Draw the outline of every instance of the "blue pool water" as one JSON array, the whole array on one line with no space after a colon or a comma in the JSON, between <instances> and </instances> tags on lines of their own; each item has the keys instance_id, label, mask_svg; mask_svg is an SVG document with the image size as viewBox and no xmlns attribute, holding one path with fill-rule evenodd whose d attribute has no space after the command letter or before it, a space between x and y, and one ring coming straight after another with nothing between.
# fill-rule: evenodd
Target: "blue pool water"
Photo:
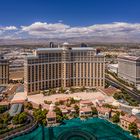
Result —
<instances>
[{"instance_id":1,"label":"blue pool water","mask_svg":"<svg viewBox=\"0 0 140 140\"><path fill-rule=\"evenodd\" d=\"M119 126L111 124L110 122L97 118L92 118L94 119L89 119L85 121L82 121L79 119L65 120L61 125L56 127L52 127L48 128L49 127L44 127L40 126L32 132L28 134L14 138L13 140L135 140L135 138L130 135L130 134L119 127Z\"/></svg>"}]
</instances>

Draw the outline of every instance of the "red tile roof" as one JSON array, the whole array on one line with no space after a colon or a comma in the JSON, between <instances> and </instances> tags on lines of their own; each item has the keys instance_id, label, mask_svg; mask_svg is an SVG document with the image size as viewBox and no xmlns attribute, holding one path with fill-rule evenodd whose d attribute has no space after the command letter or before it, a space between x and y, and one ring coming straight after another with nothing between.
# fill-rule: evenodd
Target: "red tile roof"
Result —
<instances>
[{"instance_id":1,"label":"red tile roof","mask_svg":"<svg viewBox=\"0 0 140 140\"><path fill-rule=\"evenodd\" d=\"M15 100L10 102L12 103L10 104L20 103L24 104L23 103L26 101L24 100Z\"/></svg>"},{"instance_id":2,"label":"red tile roof","mask_svg":"<svg viewBox=\"0 0 140 140\"><path fill-rule=\"evenodd\" d=\"M56 113L52 111L49 111L47 114L47 118L56 118Z\"/></svg>"},{"instance_id":3,"label":"red tile roof","mask_svg":"<svg viewBox=\"0 0 140 140\"><path fill-rule=\"evenodd\" d=\"M0 105L9 105L10 102L6 101L2 101L1 103L0 101Z\"/></svg>"},{"instance_id":4,"label":"red tile roof","mask_svg":"<svg viewBox=\"0 0 140 140\"><path fill-rule=\"evenodd\" d=\"M79 102L81 103L79 104L84 104L93 105L93 103L89 100L83 100Z\"/></svg>"},{"instance_id":5,"label":"red tile roof","mask_svg":"<svg viewBox=\"0 0 140 140\"><path fill-rule=\"evenodd\" d=\"M96 99L100 101L104 101L104 97L100 96L96 97Z\"/></svg>"},{"instance_id":6,"label":"red tile roof","mask_svg":"<svg viewBox=\"0 0 140 140\"><path fill-rule=\"evenodd\" d=\"M109 112L107 113L111 112L111 109L109 108L101 107L97 107L97 111L101 112L99 113L104 113L102 114Z\"/></svg>"},{"instance_id":7,"label":"red tile roof","mask_svg":"<svg viewBox=\"0 0 140 140\"><path fill-rule=\"evenodd\" d=\"M110 96L118 92L120 92L120 90L114 87L108 87L110 88L100 89L101 91L102 92Z\"/></svg>"},{"instance_id":8,"label":"red tile roof","mask_svg":"<svg viewBox=\"0 0 140 140\"><path fill-rule=\"evenodd\" d=\"M120 120L121 119L130 123L135 122L137 118L133 115L131 115L125 114L124 116L120 116Z\"/></svg>"},{"instance_id":9,"label":"red tile roof","mask_svg":"<svg viewBox=\"0 0 140 140\"><path fill-rule=\"evenodd\" d=\"M92 111L90 107L86 108L82 108L81 107L80 112L91 112Z\"/></svg>"},{"instance_id":10,"label":"red tile roof","mask_svg":"<svg viewBox=\"0 0 140 140\"><path fill-rule=\"evenodd\" d=\"M70 98L68 97L59 97L61 98L56 98L57 101L63 101L64 102L68 100Z\"/></svg>"},{"instance_id":11,"label":"red tile roof","mask_svg":"<svg viewBox=\"0 0 140 140\"><path fill-rule=\"evenodd\" d=\"M133 61L140 60L140 57L135 56L131 56L127 55L128 56L118 56L119 59L124 59Z\"/></svg>"}]
</instances>

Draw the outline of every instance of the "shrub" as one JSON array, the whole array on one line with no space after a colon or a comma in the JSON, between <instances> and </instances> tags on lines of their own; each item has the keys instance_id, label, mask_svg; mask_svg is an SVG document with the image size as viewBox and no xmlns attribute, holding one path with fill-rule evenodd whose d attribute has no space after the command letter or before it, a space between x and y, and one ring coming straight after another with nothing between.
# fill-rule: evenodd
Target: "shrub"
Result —
<instances>
[{"instance_id":1,"label":"shrub","mask_svg":"<svg viewBox=\"0 0 140 140\"><path fill-rule=\"evenodd\" d=\"M92 115L98 115L98 112L96 108L95 107L91 107L92 111Z\"/></svg>"},{"instance_id":2,"label":"shrub","mask_svg":"<svg viewBox=\"0 0 140 140\"><path fill-rule=\"evenodd\" d=\"M49 106L52 102L53 101L49 101L45 100L44 101L45 104L49 104Z\"/></svg>"},{"instance_id":3,"label":"shrub","mask_svg":"<svg viewBox=\"0 0 140 140\"><path fill-rule=\"evenodd\" d=\"M21 112L23 113L18 114L15 116L14 116L12 120L13 124L22 124L26 122L28 117L27 118L27 114L25 112Z\"/></svg>"},{"instance_id":4,"label":"shrub","mask_svg":"<svg viewBox=\"0 0 140 140\"><path fill-rule=\"evenodd\" d=\"M7 110L7 106L0 105L0 113L3 113Z\"/></svg>"},{"instance_id":5,"label":"shrub","mask_svg":"<svg viewBox=\"0 0 140 140\"><path fill-rule=\"evenodd\" d=\"M119 115L120 117L119 113L117 113L113 115L112 120L114 123L118 123L120 120Z\"/></svg>"},{"instance_id":6,"label":"shrub","mask_svg":"<svg viewBox=\"0 0 140 140\"><path fill-rule=\"evenodd\" d=\"M29 109L27 110L32 110L33 108L32 104L29 102L26 104L25 103L25 108Z\"/></svg>"},{"instance_id":7,"label":"shrub","mask_svg":"<svg viewBox=\"0 0 140 140\"><path fill-rule=\"evenodd\" d=\"M36 121L41 124L46 125L46 115L48 112L48 110L35 109L33 113L33 115Z\"/></svg>"},{"instance_id":8,"label":"shrub","mask_svg":"<svg viewBox=\"0 0 140 140\"><path fill-rule=\"evenodd\" d=\"M132 134L134 135L138 135L138 129L136 123L130 123L129 125L129 129Z\"/></svg>"}]
</instances>

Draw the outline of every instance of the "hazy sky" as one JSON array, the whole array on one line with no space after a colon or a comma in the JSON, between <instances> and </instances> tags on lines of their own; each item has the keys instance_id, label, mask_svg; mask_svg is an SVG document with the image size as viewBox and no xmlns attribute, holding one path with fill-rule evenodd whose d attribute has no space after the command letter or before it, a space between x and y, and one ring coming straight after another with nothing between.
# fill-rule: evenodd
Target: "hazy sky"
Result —
<instances>
[{"instance_id":1,"label":"hazy sky","mask_svg":"<svg viewBox=\"0 0 140 140\"><path fill-rule=\"evenodd\" d=\"M140 0L0 0L0 38L10 38L43 37L54 37L60 35L59 37L66 37L77 36L96 35L94 34L101 35L126 35L124 34L131 35L139 35L140 25L139 26L140 20Z\"/></svg>"}]
</instances>

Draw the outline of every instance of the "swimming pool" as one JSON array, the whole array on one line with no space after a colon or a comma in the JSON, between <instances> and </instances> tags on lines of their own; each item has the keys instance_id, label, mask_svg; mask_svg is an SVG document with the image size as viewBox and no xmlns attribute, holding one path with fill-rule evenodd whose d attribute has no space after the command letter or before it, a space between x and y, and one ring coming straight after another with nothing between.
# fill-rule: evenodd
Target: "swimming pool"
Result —
<instances>
[{"instance_id":1,"label":"swimming pool","mask_svg":"<svg viewBox=\"0 0 140 140\"><path fill-rule=\"evenodd\" d=\"M130 134L119 127L119 126L112 124L109 122L105 120L97 118L91 118L93 119L88 119L84 121L82 121L79 119L65 120L60 126L54 127L46 127L40 126L32 132L28 134L14 138L13 140L135 140L135 138L130 135Z\"/></svg>"}]
</instances>

